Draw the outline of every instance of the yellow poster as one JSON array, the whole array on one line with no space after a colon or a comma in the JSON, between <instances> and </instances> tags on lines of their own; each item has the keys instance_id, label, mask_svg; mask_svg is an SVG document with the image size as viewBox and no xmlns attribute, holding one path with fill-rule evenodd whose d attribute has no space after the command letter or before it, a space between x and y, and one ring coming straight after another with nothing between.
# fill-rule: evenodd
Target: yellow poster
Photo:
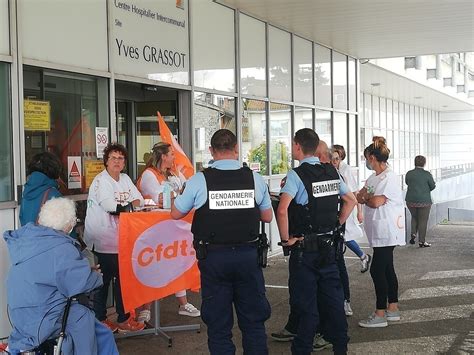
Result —
<instances>
[{"instance_id":1,"label":"yellow poster","mask_svg":"<svg viewBox=\"0 0 474 355\"><path fill-rule=\"evenodd\" d=\"M85 163L85 180L86 188L89 188L92 183L92 182L96 175L97 175L105 169L104 165L102 160L86 160Z\"/></svg>"},{"instance_id":2,"label":"yellow poster","mask_svg":"<svg viewBox=\"0 0 474 355\"><path fill-rule=\"evenodd\" d=\"M50 101L28 100L24 100L24 130L29 131L50 131Z\"/></svg>"}]
</instances>

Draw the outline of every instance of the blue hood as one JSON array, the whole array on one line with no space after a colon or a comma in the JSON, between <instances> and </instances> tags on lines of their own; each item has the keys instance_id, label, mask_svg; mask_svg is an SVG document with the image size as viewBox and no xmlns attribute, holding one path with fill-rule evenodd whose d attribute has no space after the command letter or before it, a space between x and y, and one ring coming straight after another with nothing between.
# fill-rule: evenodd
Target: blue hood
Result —
<instances>
[{"instance_id":1,"label":"blue hood","mask_svg":"<svg viewBox=\"0 0 474 355\"><path fill-rule=\"evenodd\" d=\"M7 231L4 234L4 238L7 244L11 261L13 265L17 265L43 253L47 252L61 244L70 243L75 244L74 239L71 238L63 232L59 231L32 223L29 223L17 230Z\"/></svg>"},{"instance_id":2,"label":"blue hood","mask_svg":"<svg viewBox=\"0 0 474 355\"><path fill-rule=\"evenodd\" d=\"M50 178L44 174L40 172L35 171L29 176L24 189L23 193L22 198L26 200L32 200L42 196L47 189L52 188L58 189L58 184L56 180Z\"/></svg>"},{"instance_id":3,"label":"blue hood","mask_svg":"<svg viewBox=\"0 0 474 355\"><path fill-rule=\"evenodd\" d=\"M30 222L36 222L44 195L47 200L56 197L62 196L58 189L58 185L57 181L48 177L44 174L40 172L33 172L28 178L23 191L20 209L20 222L22 226ZM44 194L47 190L47 195Z\"/></svg>"}]
</instances>

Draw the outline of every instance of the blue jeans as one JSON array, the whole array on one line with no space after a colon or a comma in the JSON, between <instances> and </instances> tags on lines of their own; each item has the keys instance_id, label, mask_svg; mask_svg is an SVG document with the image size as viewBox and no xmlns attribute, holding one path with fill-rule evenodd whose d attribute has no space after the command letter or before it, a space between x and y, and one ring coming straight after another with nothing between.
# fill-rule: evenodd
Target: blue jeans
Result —
<instances>
[{"instance_id":1,"label":"blue jeans","mask_svg":"<svg viewBox=\"0 0 474 355\"><path fill-rule=\"evenodd\" d=\"M198 264L201 274L202 300L201 312L202 318L208 329L208 345L211 355L226 355L235 354L235 346L232 341L232 328L234 323L233 314L233 305L237 315L239 328L241 329L244 354L253 355L267 355L268 351L264 322L269 318L271 313L270 306L265 295L265 285L262 270L257 264L257 249L253 246L225 246L214 249L209 249L206 259L200 260Z\"/></svg>"},{"instance_id":2,"label":"blue jeans","mask_svg":"<svg viewBox=\"0 0 474 355\"><path fill-rule=\"evenodd\" d=\"M361 249L357 242L354 240L350 240L352 241L346 241L345 243L348 248L352 251L360 258L364 255L364 253Z\"/></svg>"},{"instance_id":3,"label":"blue jeans","mask_svg":"<svg viewBox=\"0 0 474 355\"><path fill-rule=\"evenodd\" d=\"M335 259L335 253L333 250L327 263L322 266L318 266L321 256L319 252L307 252L291 254L289 264L290 275L289 280L290 302L292 316L296 317L298 325L295 339L292 344L292 354L303 355L311 355L314 336L319 327L320 319L325 319L321 331L327 340L333 344L334 353L346 353L349 339L347 332L348 327L344 309L344 298L338 269Z\"/></svg>"}]
</instances>

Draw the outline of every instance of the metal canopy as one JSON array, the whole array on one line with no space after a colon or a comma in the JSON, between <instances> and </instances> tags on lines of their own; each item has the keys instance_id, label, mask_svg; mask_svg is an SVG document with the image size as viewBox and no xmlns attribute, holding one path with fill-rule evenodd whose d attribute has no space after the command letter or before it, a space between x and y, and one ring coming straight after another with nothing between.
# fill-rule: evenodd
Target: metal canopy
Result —
<instances>
[{"instance_id":1,"label":"metal canopy","mask_svg":"<svg viewBox=\"0 0 474 355\"><path fill-rule=\"evenodd\" d=\"M474 51L474 1L468 0L300 0L215 0L220 3L231 7L297 34L358 58L379 58Z\"/></svg>"}]
</instances>

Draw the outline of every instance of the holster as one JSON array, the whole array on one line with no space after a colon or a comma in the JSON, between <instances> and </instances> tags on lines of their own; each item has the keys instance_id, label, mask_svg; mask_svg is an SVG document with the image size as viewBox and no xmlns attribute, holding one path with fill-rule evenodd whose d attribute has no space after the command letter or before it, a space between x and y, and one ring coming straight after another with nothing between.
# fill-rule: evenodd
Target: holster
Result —
<instances>
[{"instance_id":1,"label":"holster","mask_svg":"<svg viewBox=\"0 0 474 355\"><path fill-rule=\"evenodd\" d=\"M193 240L193 246L196 252L196 259L198 260L202 260L206 259L207 255L207 247L209 243L205 241L201 240Z\"/></svg>"},{"instance_id":2,"label":"holster","mask_svg":"<svg viewBox=\"0 0 474 355\"><path fill-rule=\"evenodd\" d=\"M263 233L258 236L257 247L258 260L257 261L259 266L263 268L267 267L267 258L269 246L269 242L265 232Z\"/></svg>"}]
</instances>

